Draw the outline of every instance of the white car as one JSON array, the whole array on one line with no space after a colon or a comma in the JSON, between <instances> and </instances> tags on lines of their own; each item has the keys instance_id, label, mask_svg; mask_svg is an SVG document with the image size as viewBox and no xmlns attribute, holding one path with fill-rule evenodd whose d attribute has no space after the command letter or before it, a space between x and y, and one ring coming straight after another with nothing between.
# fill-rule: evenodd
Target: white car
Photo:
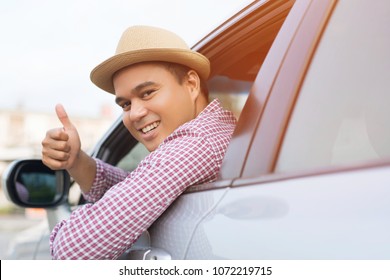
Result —
<instances>
[{"instance_id":1,"label":"white car","mask_svg":"<svg viewBox=\"0 0 390 280\"><path fill-rule=\"evenodd\" d=\"M170 206L166 211L122 258L129 259L363 259L390 259L390 51L390 0L342 0L270 0L256 1L227 21L193 47L209 58L212 65L212 76L209 82L211 95L219 97L225 105L239 116L238 124L226 154L219 177L216 182L191 187ZM8 195L16 204L26 207L47 207L49 221L44 234L36 238L41 241L33 253L22 251L28 239L14 242L10 258L50 258L47 237L50 228L71 212L68 199L69 181L66 172L51 172L36 160L17 162L11 166L6 176ZM93 155L107 162L131 170L142 157L142 149L118 120L97 145ZM15 186L18 178L36 173L46 176L46 191L37 192L33 200L25 202Z\"/></svg>"}]
</instances>

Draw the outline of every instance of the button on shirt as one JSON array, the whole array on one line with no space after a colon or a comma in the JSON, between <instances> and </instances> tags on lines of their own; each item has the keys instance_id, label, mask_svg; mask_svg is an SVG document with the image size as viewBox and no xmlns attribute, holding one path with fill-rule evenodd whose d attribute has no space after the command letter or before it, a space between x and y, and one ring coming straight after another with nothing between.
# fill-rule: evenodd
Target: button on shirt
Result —
<instances>
[{"instance_id":1,"label":"button on shirt","mask_svg":"<svg viewBox=\"0 0 390 280\"><path fill-rule=\"evenodd\" d=\"M92 187L89 193L84 194L85 198L91 203L84 205L73 211L69 219L57 224L50 236L50 242L51 252L54 259L116 259L129 248L137 239L168 207L187 187L216 180L226 150L235 126L236 121L232 113L223 109L218 100L214 100L193 120L182 125L163 141L158 148L144 159L135 170L130 173L96 159L97 173Z\"/></svg>"}]
</instances>

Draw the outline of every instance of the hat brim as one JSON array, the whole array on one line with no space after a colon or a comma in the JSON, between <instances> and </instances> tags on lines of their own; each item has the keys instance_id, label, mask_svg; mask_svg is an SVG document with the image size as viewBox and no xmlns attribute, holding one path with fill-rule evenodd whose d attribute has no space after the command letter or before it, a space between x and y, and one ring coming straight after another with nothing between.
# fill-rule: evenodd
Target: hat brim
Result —
<instances>
[{"instance_id":1,"label":"hat brim","mask_svg":"<svg viewBox=\"0 0 390 280\"><path fill-rule=\"evenodd\" d=\"M112 57L106 60L94 68L90 74L90 78L93 83L100 88L110 93L115 94L115 90L112 82L112 78L115 73L121 69L134 64L144 62L152 62L156 61L176 63L184 65L196 71L200 77L206 80L210 73L210 62L206 57L199 53L189 50L163 48L165 49L151 49L132 51L119 54Z\"/></svg>"}]
</instances>

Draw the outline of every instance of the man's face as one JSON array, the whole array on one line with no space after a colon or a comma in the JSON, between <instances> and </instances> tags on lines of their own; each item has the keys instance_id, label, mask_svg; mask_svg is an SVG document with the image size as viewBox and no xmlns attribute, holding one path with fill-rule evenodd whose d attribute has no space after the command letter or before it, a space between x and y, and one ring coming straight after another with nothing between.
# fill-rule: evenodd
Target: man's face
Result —
<instances>
[{"instance_id":1,"label":"man's face","mask_svg":"<svg viewBox=\"0 0 390 280\"><path fill-rule=\"evenodd\" d=\"M141 63L123 69L116 73L113 79L117 104L122 107L124 111L123 118L123 123L130 132L139 142L143 143L148 150L152 151L156 149L162 141L181 125L191 120L196 117L196 112L194 88L192 83L186 79L181 86L173 74L160 64L156 63Z\"/></svg>"}]
</instances>

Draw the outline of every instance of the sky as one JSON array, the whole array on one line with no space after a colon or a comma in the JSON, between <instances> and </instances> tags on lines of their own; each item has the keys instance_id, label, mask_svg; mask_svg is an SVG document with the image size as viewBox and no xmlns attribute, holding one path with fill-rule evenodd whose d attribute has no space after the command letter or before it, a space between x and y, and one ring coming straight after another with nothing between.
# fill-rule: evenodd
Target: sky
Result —
<instances>
[{"instance_id":1,"label":"sky","mask_svg":"<svg viewBox=\"0 0 390 280\"><path fill-rule=\"evenodd\" d=\"M114 96L99 89L89 79L90 71L98 64L114 54L117 43L123 31L128 27L134 25L152 25L168 29L178 34L191 46L236 12L253 0L140 0L65 0L1 0L0 5L0 110L17 109L39 112L54 112L54 106L58 103L62 103L70 115L99 117L102 105L112 106L119 115L121 109L114 104Z\"/></svg>"}]
</instances>

